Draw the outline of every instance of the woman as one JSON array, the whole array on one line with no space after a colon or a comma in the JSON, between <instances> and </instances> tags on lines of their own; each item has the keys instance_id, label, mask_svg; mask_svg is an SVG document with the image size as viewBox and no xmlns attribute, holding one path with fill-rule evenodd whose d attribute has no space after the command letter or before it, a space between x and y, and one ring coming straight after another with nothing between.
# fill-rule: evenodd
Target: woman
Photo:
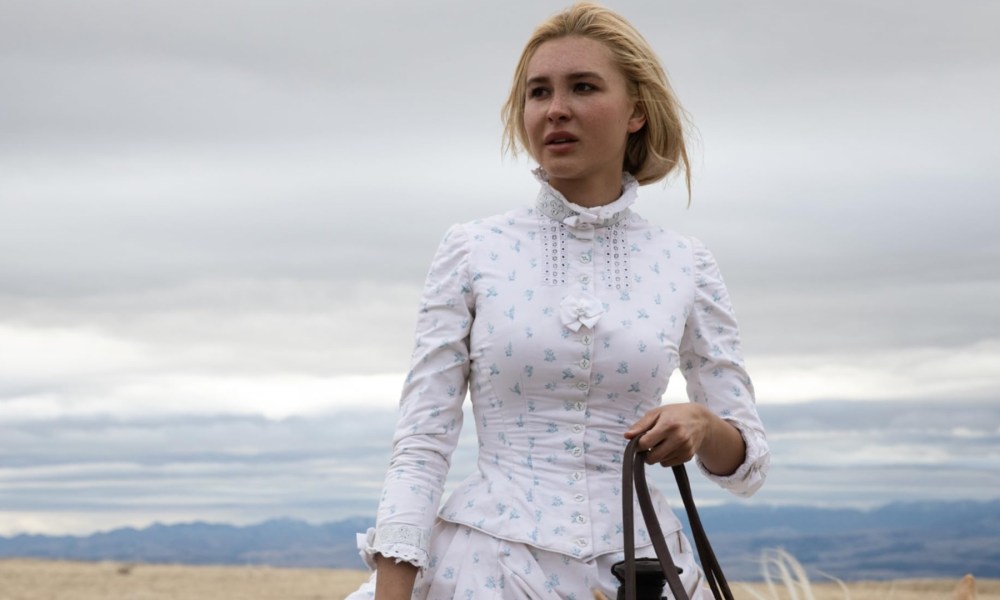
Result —
<instances>
[{"instance_id":1,"label":"woman","mask_svg":"<svg viewBox=\"0 0 1000 600\"><path fill-rule=\"evenodd\" d=\"M661 180L676 168L688 170L680 112L659 62L645 40L619 15L593 4L578 4L542 23L524 49L503 114L509 148L524 147L538 163L539 194L535 206L450 228L433 260L422 299L412 368L404 388L393 452L375 527L362 542L363 555L376 570L370 582L348 598L584 598L597 588L612 597L617 587L609 567L623 557L620 482L622 450L637 435L649 461L673 466L694 458L707 476L738 495L750 495L764 482L769 453L740 350L738 328L713 256L696 240L651 225L630 210L639 185ZM438 510L443 485L462 421L461 404L469 388L479 441L478 468ZM699 597L700 573L678 521L659 492L653 494L660 520L691 597ZM670 374L677 368L685 375L690 404L659 405ZM655 555L641 526L636 535L640 555Z\"/></svg>"}]
</instances>

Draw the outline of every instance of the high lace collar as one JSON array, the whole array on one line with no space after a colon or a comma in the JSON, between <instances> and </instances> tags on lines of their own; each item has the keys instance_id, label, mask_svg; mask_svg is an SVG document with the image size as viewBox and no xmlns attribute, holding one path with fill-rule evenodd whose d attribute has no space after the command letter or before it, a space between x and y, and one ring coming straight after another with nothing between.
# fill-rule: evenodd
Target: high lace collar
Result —
<instances>
[{"instance_id":1,"label":"high lace collar","mask_svg":"<svg viewBox=\"0 0 1000 600\"><path fill-rule=\"evenodd\" d=\"M548 174L539 167L532 171L541 185L536 204L538 210L547 216L568 226L575 227L584 224L600 227L609 226L619 222L629 214L629 207L636 201L639 184L629 172L622 172L622 193L619 198L608 204L590 208L575 204L566 199L564 195L550 185Z\"/></svg>"}]
</instances>

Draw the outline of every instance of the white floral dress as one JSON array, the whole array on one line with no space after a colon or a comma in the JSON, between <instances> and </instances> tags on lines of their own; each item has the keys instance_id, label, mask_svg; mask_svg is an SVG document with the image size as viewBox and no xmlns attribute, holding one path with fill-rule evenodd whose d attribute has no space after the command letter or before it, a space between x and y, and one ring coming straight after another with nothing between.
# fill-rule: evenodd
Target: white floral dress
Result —
<instances>
[{"instance_id":1,"label":"white floral dress","mask_svg":"<svg viewBox=\"0 0 1000 600\"><path fill-rule=\"evenodd\" d=\"M770 458L741 351L737 323L714 257L699 241L654 226L630 210L639 184L625 173L622 196L611 204L591 209L572 204L547 183L544 172L537 171L541 187L535 206L450 228L431 265L421 302L412 367L404 386L392 457L379 507L377 525L359 540L364 558L380 553L421 567L413 598L590 598L590 588L601 587L612 597L617 586L608 568L622 557L621 466L625 430L647 411L659 405L672 371L680 370L686 380L689 400L701 403L737 427L746 443L746 460L731 476L715 476L698 463L703 473L737 495L750 495L763 483ZM478 469L441 505L442 490L462 422L462 405L468 388L479 442ZM653 490L657 513L690 588L696 588L699 574L678 521L661 494ZM348 598L371 598L373 580ZM636 529L637 544L648 545L648 534L640 523Z\"/></svg>"}]
</instances>

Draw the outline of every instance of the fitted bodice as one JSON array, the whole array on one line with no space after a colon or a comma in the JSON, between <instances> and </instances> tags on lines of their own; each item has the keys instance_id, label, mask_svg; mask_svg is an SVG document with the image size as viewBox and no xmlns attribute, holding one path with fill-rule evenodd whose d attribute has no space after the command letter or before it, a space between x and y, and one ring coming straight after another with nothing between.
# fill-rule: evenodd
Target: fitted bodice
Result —
<instances>
[{"instance_id":1,"label":"fitted bodice","mask_svg":"<svg viewBox=\"0 0 1000 600\"><path fill-rule=\"evenodd\" d=\"M470 225L467 230L472 250L470 281L475 317L470 334L470 389L479 443L478 471L462 484L442 510L442 516L511 538L525 539L578 557L620 549L620 472L625 430L647 411L658 405L679 359L679 347L694 295L693 252L687 240L652 227L632 213L607 225L557 221L536 209L521 211ZM680 527L671 513L666 510L665 531Z\"/></svg>"},{"instance_id":2,"label":"fitted bodice","mask_svg":"<svg viewBox=\"0 0 1000 600\"><path fill-rule=\"evenodd\" d=\"M626 175L620 200L591 210L571 204L544 182L535 206L450 228L430 268L422 299L411 372L404 388L392 460L370 549L420 564L435 514L503 538L583 558L622 550L621 463L626 428L659 403L674 370L684 373L688 396L737 426L747 445L746 461L730 476L708 475L737 494L750 494L762 483L767 465L767 447L742 359L735 317L713 257L698 241L652 225L630 210L637 185ZM461 406L468 385L479 443L476 469L436 511L462 420ZM654 499L664 532L678 529L680 523L655 489ZM640 544L648 538L641 524L635 535Z\"/></svg>"}]
</instances>

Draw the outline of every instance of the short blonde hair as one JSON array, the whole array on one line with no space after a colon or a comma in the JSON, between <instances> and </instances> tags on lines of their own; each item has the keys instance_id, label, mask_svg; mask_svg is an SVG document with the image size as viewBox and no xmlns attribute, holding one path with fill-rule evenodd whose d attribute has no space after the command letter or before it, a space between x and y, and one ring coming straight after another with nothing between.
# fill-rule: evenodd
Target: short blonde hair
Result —
<instances>
[{"instance_id":1,"label":"short blonde hair","mask_svg":"<svg viewBox=\"0 0 1000 600\"><path fill-rule=\"evenodd\" d=\"M528 64L538 48L547 41L568 36L580 36L604 43L627 80L629 96L636 100L639 110L645 115L646 123L639 131L629 134L622 169L629 172L642 184L652 183L663 179L679 166L683 171L690 201L691 174L685 143L686 116L671 87L660 61L648 43L632 25L617 13L593 3L580 2L546 20L536 28L525 47L516 68L510 93L501 111L504 128L504 150L516 155L519 149L530 151L524 120Z\"/></svg>"}]
</instances>

